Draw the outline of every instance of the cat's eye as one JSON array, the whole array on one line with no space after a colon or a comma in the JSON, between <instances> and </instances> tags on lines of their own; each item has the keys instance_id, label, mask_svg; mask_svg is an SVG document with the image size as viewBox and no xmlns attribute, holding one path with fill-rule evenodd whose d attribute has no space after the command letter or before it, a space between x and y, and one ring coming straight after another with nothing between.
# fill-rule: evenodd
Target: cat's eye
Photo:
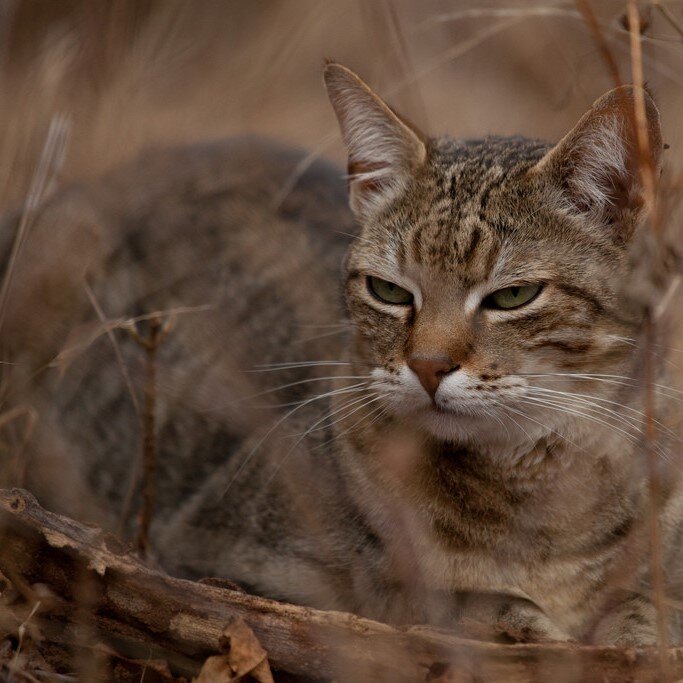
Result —
<instances>
[{"instance_id":1,"label":"cat's eye","mask_svg":"<svg viewBox=\"0 0 683 683\"><path fill-rule=\"evenodd\" d=\"M413 301L413 295L408 291L389 281L373 276L368 276L367 281L368 287L370 291L376 298L385 303L397 305L410 305Z\"/></svg>"},{"instance_id":2,"label":"cat's eye","mask_svg":"<svg viewBox=\"0 0 683 683\"><path fill-rule=\"evenodd\" d=\"M483 302L483 306L487 308L496 309L508 310L517 308L529 303L536 298L542 288L542 284L532 284L530 285L521 285L508 287L497 291L488 296Z\"/></svg>"}]
</instances>

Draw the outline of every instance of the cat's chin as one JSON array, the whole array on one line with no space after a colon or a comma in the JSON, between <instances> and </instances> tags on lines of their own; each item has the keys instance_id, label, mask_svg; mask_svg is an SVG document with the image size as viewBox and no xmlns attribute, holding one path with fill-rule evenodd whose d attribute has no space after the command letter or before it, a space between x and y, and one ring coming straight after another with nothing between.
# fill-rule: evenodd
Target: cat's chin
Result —
<instances>
[{"instance_id":1,"label":"cat's chin","mask_svg":"<svg viewBox=\"0 0 683 683\"><path fill-rule=\"evenodd\" d=\"M439 440L450 441L467 441L485 436L497 436L497 434L492 434L492 430L504 432L503 426L492 424L491 417L479 411L465 407L460 407L456 409L446 409L442 407L432 405L420 411L414 417L421 427Z\"/></svg>"},{"instance_id":2,"label":"cat's chin","mask_svg":"<svg viewBox=\"0 0 683 683\"><path fill-rule=\"evenodd\" d=\"M479 406L459 406L455 409L448 409L432 405L415 413L412 417L413 421L424 431L440 441L462 443L475 443L481 446L487 445L494 447L499 444L515 445L519 446L527 442L531 443L538 435L530 433L535 429L515 429L501 420L493 418L490 411L484 413Z\"/></svg>"}]
</instances>

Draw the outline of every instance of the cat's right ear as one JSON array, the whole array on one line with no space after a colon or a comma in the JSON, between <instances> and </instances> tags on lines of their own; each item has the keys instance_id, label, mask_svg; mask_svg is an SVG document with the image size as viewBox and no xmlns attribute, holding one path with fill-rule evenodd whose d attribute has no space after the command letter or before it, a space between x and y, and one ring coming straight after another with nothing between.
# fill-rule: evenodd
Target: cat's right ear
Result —
<instances>
[{"instance_id":1,"label":"cat's right ear","mask_svg":"<svg viewBox=\"0 0 683 683\"><path fill-rule=\"evenodd\" d=\"M365 217L373 213L391 196L404 185L407 177L424 163L426 156L426 148L421 135L402 120L352 71L338 63L328 63L324 70L325 86L339 123L343 139L348 151L348 168L350 204L356 216Z\"/></svg>"}]
</instances>

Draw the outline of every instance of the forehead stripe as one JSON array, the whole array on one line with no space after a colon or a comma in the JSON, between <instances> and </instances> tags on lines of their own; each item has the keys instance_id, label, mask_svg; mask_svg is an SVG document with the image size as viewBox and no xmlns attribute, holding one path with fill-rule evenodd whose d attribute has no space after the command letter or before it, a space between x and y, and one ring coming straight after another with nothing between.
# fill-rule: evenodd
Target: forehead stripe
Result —
<instances>
[{"instance_id":1,"label":"forehead stripe","mask_svg":"<svg viewBox=\"0 0 683 683\"><path fill-rule=\"evenodd\" d=\"M465 248L462 254L462 261L467 264L472 258L475 251L480 242L481 238L481 230L478 226L474 226L471 233L470 237L470 241L469 245Z\"/></svg>"},{"instance_id":2,"label":"forehead stripe","mask_svg":"<svg viewBox=\"0 0 683 683\"><path fill-rule=\"evenodd\" d=\"M556 285L558 289L567 295L581 300L588 304L596 315L604 315L606 311L603 305L593 294L578 286L564 282L557 282Z\"/></svg>"}]
</instances>

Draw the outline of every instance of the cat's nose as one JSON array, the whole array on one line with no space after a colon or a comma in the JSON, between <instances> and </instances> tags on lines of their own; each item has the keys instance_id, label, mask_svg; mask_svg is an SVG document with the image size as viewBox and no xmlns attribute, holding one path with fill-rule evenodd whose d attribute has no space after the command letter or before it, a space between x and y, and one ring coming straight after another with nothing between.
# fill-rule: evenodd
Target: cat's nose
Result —
<instances>
[{"instance_id":1,"label":"cat's nose","mask_svg":"<svg viewBox=\"0 0 683 683\"><path fill-rule=\"evenodd\" d=\"M441 381L447 375L457 370L460 366L453 363L449 357L445 356L423 357L411 357L408 361L408 367L415 372L420 382L431 398L433 399Z\"/></svg>"}]
</instances>

